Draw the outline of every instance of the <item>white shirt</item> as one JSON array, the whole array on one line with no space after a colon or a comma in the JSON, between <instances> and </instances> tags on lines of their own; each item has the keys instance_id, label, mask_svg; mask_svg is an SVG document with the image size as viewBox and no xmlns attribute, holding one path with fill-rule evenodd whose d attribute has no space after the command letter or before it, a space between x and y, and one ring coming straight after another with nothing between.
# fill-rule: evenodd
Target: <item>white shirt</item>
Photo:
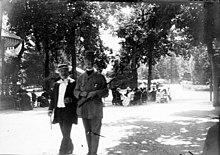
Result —
<instances>
[{"instance_id":1,"label":"white shirt","mask_svg":"<svg viewBox=\"0 0 220 155\"><path fill-rule=\"evenodd\" d=\"M60 83L59 88L58 96L58 100L57 107L62 108L66 107L65 106L64 102L64 98L66 90L68 83L68 79L64 79L64 80L61 79L57 82Z\"/></svg>"}]
</instances>

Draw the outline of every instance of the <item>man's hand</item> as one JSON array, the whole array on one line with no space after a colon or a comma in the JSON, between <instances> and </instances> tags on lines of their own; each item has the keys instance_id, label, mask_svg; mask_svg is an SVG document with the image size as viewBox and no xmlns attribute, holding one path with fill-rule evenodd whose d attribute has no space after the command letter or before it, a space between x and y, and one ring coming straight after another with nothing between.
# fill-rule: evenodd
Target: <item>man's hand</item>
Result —
<instances>
[{"instance_id":1,"label":"man's hand","mask_svg":"<svg viewBox=\"0 0 220 155\"><path fill-rule=\"evenodd\" d=\"M48 116L50 116L51 118L53 111L54 110L48 110Z\"/></svg>"},{"instance_id":2,"label":"man's hand","mask_svg":"<svg viewBox=\"0 0 220 155\"><path fill-rule=\"evenodd\" d=\"M67 104L72 102L72 98L68 97L67 97L65 98L64 99L64 103Z\"/></svg>"},{"instance_id":3,"label":"man's hand","mask_svg":"<svg viewBox=\"0 0 220 155\"><path fill-rule=\"evenodd\" d=\"M89 92L83 91L80 93L81 98L82 97L87 97L88 93Z\"/></svg>"},{"instance_id":4,"label":"man's hand","mask_svg":"<svg viewBox=\"0 0 220 155\"><path fill-rule=\"evenodd\" d=\"M93 92L89 92L87 96L87 98L93 98L97 95L96 91L91 91Z\"/></svg>"},{"instance_id":5,"label":"man's hand","mask_svg":"<svg viewBox=\"0 0 220 155\"><path fill-rule=\"evenodd\" d=\"M85 102L86 100L87 102L87 98L83 97L77 102L77 103L79 107L83 105Z\"/></svg>"}]
</instances>

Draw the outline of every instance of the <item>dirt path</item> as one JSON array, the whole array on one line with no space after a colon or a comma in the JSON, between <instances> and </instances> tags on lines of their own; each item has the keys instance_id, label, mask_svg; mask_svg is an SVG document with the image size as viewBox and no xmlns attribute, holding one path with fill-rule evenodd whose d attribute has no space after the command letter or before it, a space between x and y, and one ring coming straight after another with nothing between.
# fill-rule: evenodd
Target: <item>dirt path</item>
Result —
<instances>
[{"instance_id":1,"label":"dirt path","mask_svg":"<svg viewBox=\"0 0 220 155\"><path fill-rule=\"evenodd\" d=\"M173 92L173 101L167 104L149 103L143 105L127 107L113 106L110 104L111 98L106 98L106 107L104 107L104 115L101 135L105 137L100 138L99 155L181 155L190 155L189 151L193 153L194 155L201 154L206 136L209 128L214 125L217 120L211 119L215 110L209 100L209 96L208 92L200 92L184 91L180 89L176 89ZM0 112L0 154L23 154L52 155L57 154L59 148L61 137L60 131L58 125L53 125L52 131L49 124L49 118L47 115L47 108L36 108L32 111L19 111L9 110ZM71 136L75 147L74 151L75 155L85 155L87 152L86 142L83 128L81 120L79 120L79 124L73 127Z\"/></svg>"}]
</instances>

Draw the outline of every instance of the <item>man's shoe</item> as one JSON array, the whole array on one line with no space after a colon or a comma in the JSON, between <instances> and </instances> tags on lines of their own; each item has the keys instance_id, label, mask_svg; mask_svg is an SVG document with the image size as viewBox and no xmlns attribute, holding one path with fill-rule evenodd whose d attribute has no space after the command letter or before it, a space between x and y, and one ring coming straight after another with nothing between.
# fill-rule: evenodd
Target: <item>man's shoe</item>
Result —
<instances>
[{"instance_id":1,"label":"man's shoe","mask_svg":"<svg viewBox=\"0 0 220 155\"><path fill-rule=\"evenodd\" d=\"M68 154L72 154L73 152L73 150L69 150L67 153Z\"/></svg>"}]
</instances>

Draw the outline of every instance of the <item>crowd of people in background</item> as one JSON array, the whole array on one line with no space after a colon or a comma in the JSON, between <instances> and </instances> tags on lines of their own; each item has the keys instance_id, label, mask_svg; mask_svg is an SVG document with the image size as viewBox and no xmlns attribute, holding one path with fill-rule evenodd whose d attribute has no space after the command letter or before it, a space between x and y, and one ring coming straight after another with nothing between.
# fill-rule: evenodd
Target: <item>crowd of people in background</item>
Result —
<instances>
[{"instance_id":1,"label":"crowd of people in background","mask_svg":"<svg viewBox=\"0 0 220 155\"><path fill-rule=\"evenodd\" d=\"M164 103L168 103L172 98L171 97L170 87L160 87L160 84L155 84L149 89L146 88L148 87L143 87L131 89L132 88L128 87L127 88L125 92L120 89L120 87L116 86L111 89L112 93L112 105L124 106L135 105L139 105L144 104L148 102ZM32 110L33 108L40 107L48 107L50 102L50 93L48 92L44 89L41 95L37 97L35 90L33 90L29 96L27 91L23 89L19 89L15 97L16 98L15 109L20 110Z\"/></svg>"},{"instance_id":2,"label":"crowd of people in background","mask_svg":"<svg viewBox=\"0 0 220 155\"><path fill-rule=\"evenodd\" d=\"M23 89L19 89L16 95L15 96L15 109L18 110L26 110L24 111L29 110L33 110L32 104L31 103L31 99L29 95L26 93L28 93L27 91Z\"/></svg>"},{"instance_id":3,"label":"crowd of people in background","mask_svg":"<svg viewBox=\"0 0 220 155\"><path fill-rule=\"evenodd\" d=\"M111 89L112 93L112 105L126 106L131 105L140 105L148 102L149 101L159 103L167 103L172 99L171 96L170 88L168 87L161 87L160 84L155 84L149 89L147 89L147 87L136 88L132 89L129 87L127 87L126 92L121 91L121 89L117 86L116 86Z\"/></svg>"},{"instance_id":4,"label":"crowd of people in background","mask_svg":"<svg viewBox=\"0 0 220 155\"><path fill-rule=\"evenodd\" d=\"M17 110L33 110L33 108L40 107L48 107L49 105L50 100L50 96L48 92L45 90L43 90L42 94L39 96L37 95L35 90L29 92L26 90L20 87L17 92L14 96L15 100L14 108Z\"/></svg>"}]
</instances>

